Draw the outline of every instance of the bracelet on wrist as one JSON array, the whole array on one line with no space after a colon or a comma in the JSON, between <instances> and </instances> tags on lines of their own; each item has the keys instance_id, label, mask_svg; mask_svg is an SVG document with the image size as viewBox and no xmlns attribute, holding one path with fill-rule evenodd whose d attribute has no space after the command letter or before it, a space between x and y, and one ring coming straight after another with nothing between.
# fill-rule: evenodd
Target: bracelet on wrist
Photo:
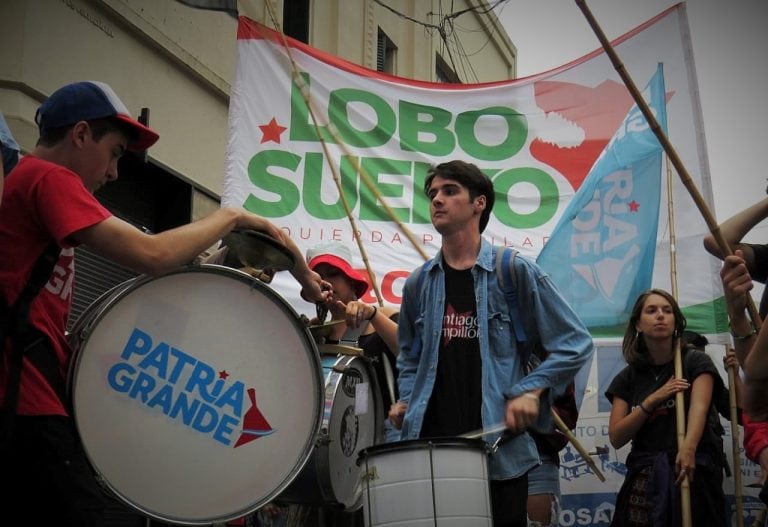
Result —
<instances>
[{"instance_id":1,"label":"bracelet on wrist","mask_svg":"<svg viewBox=\"0 0 768 527\"><path fill-rule=\"evenodd\" d=\"M525 392L520 396L535 400L538 403L540 403L540 397L537 395L533 393L529 392Z\"/></svg>"},{"instance_id":2,"label":"bracelet on wrist","mask_svg":"<svg viewBox=\"0 0 768 527\"><path fill-rule=\"evenodd\" d=\"M378 311L377 306L373 305L373 313L367 318L364 320L370 321L376 316L377 312Z\"/></svg>"},{"instance_id":3,"label":"bracelet on wrist","mask_svg":"<svg viewBox=\"0 0 768 527\"><path fill-rule=\"evenodd\" d=\"M641 401L638 406L641 410L641 411L650 416L652 413L652 412L645 408L642 402L643 401Z\"/></svg>"},{"instance_id":4,"label":"bracelet on wrist","mask_svg":"<svg viewBox=\"0 0 768 527\"><path fill-rule=\"evenodd\" d=\"M737 334L732 327L729 323L730 333L734 340L741 341L749 339L757 333L756 329L753 323L750 323L750 330L747 334L741 335Z\"/></svg>"}]
</instances>

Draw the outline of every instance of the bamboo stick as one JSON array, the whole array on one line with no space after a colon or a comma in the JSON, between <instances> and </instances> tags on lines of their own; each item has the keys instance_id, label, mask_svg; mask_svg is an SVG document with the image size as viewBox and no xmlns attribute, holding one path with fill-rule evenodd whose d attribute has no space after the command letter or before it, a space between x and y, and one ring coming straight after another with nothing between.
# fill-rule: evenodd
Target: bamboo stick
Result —
<instances>
[{"instance_id":1,"label":"bamboo stick","mask_svg":"<svg viewBox=\"0 0 768 527\"><path fill-rule=\"evenodd\" d=\"M334 181L340 194L347 216L350 221L357 244L362 256L372 286L375 292L380 305L382 305L383 301L368 260L367 254L359 237L359 233L341 187L340 179L335 168L331 162L331 157L327 145L320 132L315 109L310 96L309 90L300 73L290 51L286 38L279 25L274 15L270 0L265 1L273 24L278 31L291 66L293 82L300 90L313 122L319 140L323 148L325 157L331 169ZM372 181L369 174L362 168L356 156L353 156L339 136L333 124L329 122L326 128L344 154L348 157L355 170L360 176L362 181L380 203L392 221L396 223L402 232L425 261L429 258L419 244L418 240L396 216Z\"/></svg>"},{"instance_id":2,"label":"bamboo stick","mask_svg":"<svg viewBox=\"0 0 768 527\"><path fill-rule=\"evenodd\" d=\"M733 472L734 476L735 500L737 517L736 522L737 527L743 527L744 520L743 513L743 499L742 480L740 456L741 444L738 426L738 406L736 386L736 370L737 366L730 366L727 371L728 375L729 399L730 417L732 444Z\"/></svg>"},{"instance_id":3,"label":"bamboo stick","mask_svg":"<svg viewBox=\"0 0 768 527\"><path fill-rule=\"evenodd\" d=\"M605 477L599 469L590 455L557 413L553 408L552 411L552 416L556 426L568 439L573 445L582 457L589 465L594 473L603 482L607 481Z\"/></svg>"}]
</instances>

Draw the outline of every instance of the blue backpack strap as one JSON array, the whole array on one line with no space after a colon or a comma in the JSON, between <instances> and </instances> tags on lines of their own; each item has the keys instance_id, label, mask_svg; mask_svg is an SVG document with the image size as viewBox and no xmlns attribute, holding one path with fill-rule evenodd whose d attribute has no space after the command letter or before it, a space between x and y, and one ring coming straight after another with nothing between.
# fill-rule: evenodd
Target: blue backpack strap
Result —
<instances>
[{"instance_id":1,"label":"blue backpack strap","mask_svg":"<svg viewBox=\"0 0 768 527\"><path fill-rule=\"evenodd\" d=\"M530 357L530 351L527 340L527 335L520 314L517 298L517 294L515 280L514 261L518 251L512 248L505 247L497 249L496 254L496 263L495 267L498 281L507 300L510 317L518 348L521 354L521 362L526 365Z\"/></svg>"}]
</instances>

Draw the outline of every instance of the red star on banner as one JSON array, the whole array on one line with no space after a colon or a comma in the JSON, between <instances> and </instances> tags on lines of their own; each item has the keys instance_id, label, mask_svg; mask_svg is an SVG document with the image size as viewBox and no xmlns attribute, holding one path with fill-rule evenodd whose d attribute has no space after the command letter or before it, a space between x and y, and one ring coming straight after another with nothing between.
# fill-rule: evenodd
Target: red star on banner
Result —
<instances>
[{"instance_id":1,"label":"red star on banner","mask_svg":"<svg viewBox=\"0 0 768 527\"><path fill-rule=\"evenodd\" d=\"M261 141L262 144L266 142L271 141L275 142L279 144L281 141L280 136L287 128L279 125L274 117L267 125L259 125L263 135Z\"/></svg>"},{"instance_id":2,"label":"red star on banner","mask_svg":"<svg viewBox=\"0 0 768 527\"><path fill-rule=\"evenodd\" d=\"M634 200L633 200L628 204L631 213L632 212L637 212L639 209L640 205Z\"/></svg>"},{"instance_id":3,"label":"red star on banner","mask_svg":"<svg viewBox=\"0 0 768 527\"><path fill-rule=\"evenodd\" d=\"M230 374L224 370L223 370L218 373L219 377L220 378L226 380Z\"/></svg>"}]
</instances>

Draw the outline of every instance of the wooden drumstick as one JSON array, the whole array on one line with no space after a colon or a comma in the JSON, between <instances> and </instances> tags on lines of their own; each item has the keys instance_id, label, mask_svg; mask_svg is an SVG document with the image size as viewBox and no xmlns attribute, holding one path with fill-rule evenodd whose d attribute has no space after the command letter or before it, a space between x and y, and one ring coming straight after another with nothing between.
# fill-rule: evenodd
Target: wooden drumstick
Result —
<instances>
[{"instance_id":1,"label":"wooden drumstick","mask_svg":"<svg viewBox=\"0 0 768 527\"><path fill-rule=\"evenodd\" d=\"M576 449L595 474L602 482L606 481L605 477L600 470L590 455L553 408L551 412L555 424L559 431L564 434L569 441ZM502 432L508 428L503 422L486 429L481 429L463 434L459 437L473 439L496 433Z\"/></svg>"},{"instance_id":2,"label":"wooden drumstick","mask_svg":"<svg viewBox=\"0 0 768 527\"><path fill-rule=\"evenodd\" d=\"M394 386L394 377L389 360L383 353L381 359L382 360L386 379L388 392L393 405L396 401Z\"/></svg>"},{"instance_id":3,"label":"wooden drumstick","mask_svg":"<svg viewBox=\"0 0 768 527\"><path fill-rule=\"evenodd\" d=\"M600 470L590 455L563 421L554 409L552 409L552 416L559 431L565 435L569 441L576 449L595 474L602 482L606 481L605 477Z\"/></svg>"}]
</instances>

